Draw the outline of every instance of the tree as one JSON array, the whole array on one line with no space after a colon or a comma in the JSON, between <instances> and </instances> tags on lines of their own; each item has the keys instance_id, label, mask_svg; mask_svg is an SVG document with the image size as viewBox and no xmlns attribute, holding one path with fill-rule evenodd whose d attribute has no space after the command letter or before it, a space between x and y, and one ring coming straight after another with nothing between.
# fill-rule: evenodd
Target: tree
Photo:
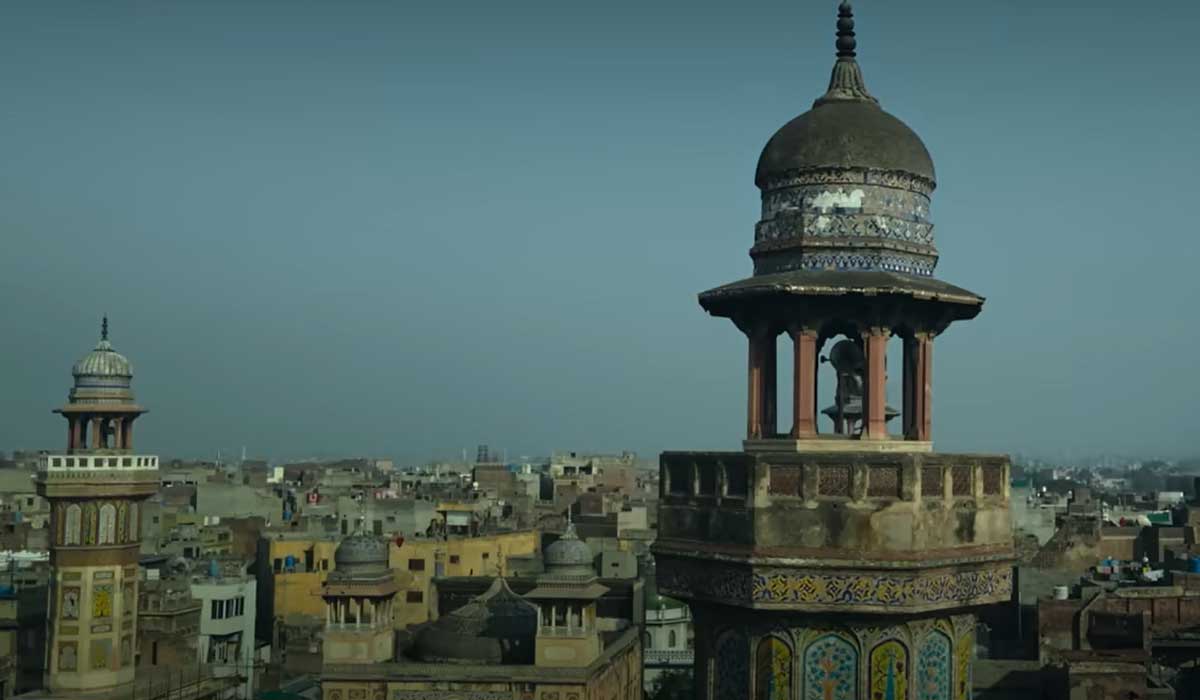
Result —
<instances>
[{"instance_id":1,"label":"tree","mask_svg":"<svg viewBox=\"0 0 1200 700\"><path fill-rule=\"evenodd\" d=\"M650 689L645 696L646 700L689 700L693 697L693 681L691 668L684 670L671 670L665 671L658 676L652 684Z\"/></svg>"}]
</instances>

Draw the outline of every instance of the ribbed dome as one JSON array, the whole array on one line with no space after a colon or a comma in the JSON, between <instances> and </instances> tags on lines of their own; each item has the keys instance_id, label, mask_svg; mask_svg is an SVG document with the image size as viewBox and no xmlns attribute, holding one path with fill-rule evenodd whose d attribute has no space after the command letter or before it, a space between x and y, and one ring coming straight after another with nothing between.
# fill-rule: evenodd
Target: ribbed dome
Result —
<instances>
[{"instance_id":1,"label":"ribbed dome","mask_svg":"<svg viewBox=\"0 0 1200 700\"><path fill-rule=\"evenodd\" d=\"M538 615L536 606L517 595L510 589L503 578L496 578L487 592L428 626L418 634L413 654L422 661L439 663L530 664L533 660Z\"/></svg>"},{"instance_id":2,"label":"ribbed dome","mask_svg":"<svg viewBox=\"0 0 1200 700\"><path fill-rule=\"evenodd\" d=\"M558 575L594 575L595 571L593 565L594 555L587 543L579 539L573 523L569 523L562 537L547 548L545 554L545 563L547 574Z\"/></svg>"},{"instance_id":3,"label":"ribbed dome","mask_svg":"<svg viewBox=\"0 0 1200 700\"><path fill-rule=\"evenodd\" d=\"M74 364L72 371L74 385L69 395L69 402L79 404L101 404L110 403L131 404L133 400L131 385L133 372L131 363L127 358L114 350L108 339L108 321L106 316L102 322L101 338L94 349Z\"/></svg>"},{"instance_id":4,"label":"ribbed dome","mask_svg":"<svg viewBox=\"0 0 1200 700\"><path fill-rule=\"evenodd\" d=\"M389 542L359 531L342 540L335 553L335 569L339 574L348 575L374 573L388 568Z\"/></svg>"},{"instance_id":5,"label":"ribbed dome","mask_svg":"<svg viewBox=\"0 0 1200 700\"><path fill-rule=\"evenodd\" d=\"M77 378L90 377L121 378L130 379L132 375L132 367L128 359L114 350L107 339L102 339L93 350L73 365L72 375Z\"/></svg>"}]
</instances>

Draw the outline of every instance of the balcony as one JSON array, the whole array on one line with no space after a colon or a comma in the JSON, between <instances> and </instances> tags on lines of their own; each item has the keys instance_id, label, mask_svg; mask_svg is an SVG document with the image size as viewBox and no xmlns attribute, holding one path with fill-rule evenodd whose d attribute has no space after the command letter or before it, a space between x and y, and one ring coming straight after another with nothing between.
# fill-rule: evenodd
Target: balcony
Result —
<instances>
[{"instance_id":1,"label":"balcony","mask_svg":"<svg viewBox=\"0 0 1200 700\"><path fill-rule=\"evenodd\" d=\"M748 605L843 610L861 603L867 609L888 608L900 613L1006 600L1010 591L1012 550L1007 457L992 455L867 451L859 452L672 452L661 455L659 537L654 549L660 563L660 590L671 597L739 600Z\"/></svg>"}]
</instances>

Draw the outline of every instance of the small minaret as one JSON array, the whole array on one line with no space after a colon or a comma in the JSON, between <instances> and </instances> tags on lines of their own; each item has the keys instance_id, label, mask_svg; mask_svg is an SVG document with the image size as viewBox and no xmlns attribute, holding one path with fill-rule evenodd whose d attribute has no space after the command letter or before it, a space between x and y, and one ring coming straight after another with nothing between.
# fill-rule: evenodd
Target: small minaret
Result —
<instances>
[{"instance_id":1,"label":"small minaret","mask_svg":"<svg viewBox=\"0 0 1200 700\"><path fill-rule=\"evenodd\" d=\"M368 535L359 528L354 534L344 539L335 552L335 570L329 573L321 593L326 605L326 619L323 650L324 663L365 664L392 661L394 656L393 604L397 587L387 561L389 544L386 540Z\"/></svg>"},{"instance_id":2,"label":"small minaret","mask_svg":"<svg viewBox=\"0 0 1200 700\"><path fill-rule=\"evenodd\" d=\"M108 339L108 320L104 317L99 344L73 367L74 382L66 405L55 411L68 419L67 449L41 457L36 480L37 492L51 503L51 560L53 572L48 614L50 636L45 684L50 692L75 695L119 689L133 682L137 624L138 558L140 543L140 503L159 489L158 457L133 452L133 423L146 410L136 404L131 387L132 369L129 361L114 350Z\"/></svg>"},{"instance_id":3,"label":"small minaret","mask_svg":"<svg viewBox=\"0 0 1200 700\"><path fill-rule=\"evenodd\" d=\"M597 623L596 602L609 589L598 582L593 563L593 553L587 544L578 538L573 523L569 522L564 535L547 549L545 555L546 573L538 578L538 586L525 596L538 606L538 630L535 642L535 664L539 666L572 667L586 667L598 658L603 648Z\"/></svg>"}]
</instances>

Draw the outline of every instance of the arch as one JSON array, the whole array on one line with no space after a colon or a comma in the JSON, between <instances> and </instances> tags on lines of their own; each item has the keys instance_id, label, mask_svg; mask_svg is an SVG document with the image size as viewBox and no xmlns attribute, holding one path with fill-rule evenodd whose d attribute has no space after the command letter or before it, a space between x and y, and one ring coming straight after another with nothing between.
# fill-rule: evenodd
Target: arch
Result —
<instances>
[{"instance_id":1,"label":"arch","mask_svg":"<svg viewBox=\"0 0 1200 700\"><path fill-rule=\"evenodd\" d=\"M101 545L115 543L116 519L116 508L110 503L106 503L99 508L98 538L97 543Z\"/></svg>"},{"instance_id":2,"label":"arch","mask_svg":"<svg viewBox=\"0 0 1200 700\"><path fill-rule=\"evenodd\" d=\"M740 631L727 631L718 641L714 662L716 698L745 697L749 692L748 640Z\"/></svg>"},{"instance_id":3,"label":"arch","mask_svg":"<svg viewBox=\"0 0 1200 700\"><path fill-rule=\"evenodd\" d=\"M917 653L915 673L916 677L916 700L951 700L951 678L952 674L951 659L951 639L942 630L934 630L925 636Z\"/></svg>"},{"instance_id":4,"label":"arch","mask_svg":"<svg viewBox=\"0 0 1200 700\"><path fill-rule=\"evenodd\" d=\"M65 521L63 541L63 545L78 545L82 543L81 534L82 508L77 504L73 503L67 506L65 513Z\"/></svg>"},{"instance_id":5,"label":"arch","mask_svg":"<svg viewBox=\"0 0 1200 700\"><path fill-rule=\"evenodd\" d=\"M773 634L765 637L759 642L755 657L755 700L790 700L792 693L792 650L785 641Z\"/></svg>"},{"instance_id":6,"label":"arch","mask_svg":"<svg viewBox=\"0 0 1200 700\"><path fill-rule=\"evenodd\" d=\"M121 543L128 541L127 523L128 513L128 506L126 502L122 501L117 505L116 530L115 541Z\"/></svg>"},{"instance_id":7,"label":"arch","mask_svg":"<svg viewBox=\"0 0 1200 700\"><path fill-rule=\"evenodd\" d=\"M803 670L804 678L804 700L858 700L858 651L850 641L836 634L829 633L819 637L805 649Z\"/></svg>"},{"instance_id":8,"label":"arch","mask_svg":"<svg viewBox=\"0 0 1200 700\"><path fill-rule=\"evenodd\" d=\"M82 519L82 533L81 538L83 544L90 545L95 544L96 530L96 505L92 502L88 502L83 506Z\"/></svg>"},{"instance_id":9,"label":"arch","mask_svg":"<svg viewBox=\"0 0 1200 700\"><path fill-rule=\"evenodd\" d=\"M668 635L668 639L667 648L672 649L676 648L677 641L677 637L675 629L670 629Z\"/></svg>"},{"instance_id":10,"label":"arch","mask_svg":"<svg viewBox=\"0 0 1200 700\"><path fill-rule=\"evenodd\" d=\"M908 700L908 655L906 647L897 640L892 639L880 643L871 651L869 681L871 685L870 696L873 700Z\"/></svg>"}]
</instances>

